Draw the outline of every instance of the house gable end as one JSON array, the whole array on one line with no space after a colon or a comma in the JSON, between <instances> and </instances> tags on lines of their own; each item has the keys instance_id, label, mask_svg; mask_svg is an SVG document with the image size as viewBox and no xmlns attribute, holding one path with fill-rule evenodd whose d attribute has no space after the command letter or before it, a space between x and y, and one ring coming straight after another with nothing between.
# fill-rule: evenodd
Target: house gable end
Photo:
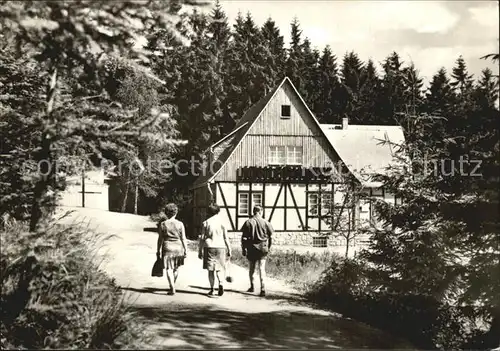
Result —
<instances>
[{"instance_id":1,"label":"house gable end","mask_svg":"<svg viewBox=\"0 0 500 351\"><path fill-rule=\"evenodd\" d=\"M324 167L336 162L339 158L332 146L329 142L319 124L289 79L285 78L277 88L273 95L251 123L239 142L231 151L225 162L212 179L219 181L232 181L236 180L238 168L248 166L263 167L269 165L269 150L272 145L297 146L302 148L302 167ZM290 118L281 118L282 105L290 106Z\"/></svg>"}]
</instances>

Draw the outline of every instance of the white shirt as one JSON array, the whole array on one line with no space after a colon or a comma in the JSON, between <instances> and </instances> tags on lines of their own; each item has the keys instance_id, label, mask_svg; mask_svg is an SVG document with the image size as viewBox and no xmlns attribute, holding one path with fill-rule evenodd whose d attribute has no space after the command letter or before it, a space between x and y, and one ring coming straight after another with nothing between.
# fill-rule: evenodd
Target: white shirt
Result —
<instances>
[{"instance_id":1,"label":"white shirt","mask_svg":"<svg viewBox=\"0 0 500 351\"><path fill-rule=\"evenodd\" d=\"M202 243L204 240L204 247L213 248L226 248L224 237L227 231L220 216L217 214L204 221L202 225L202 230L201 237Z\"/></svg>"}]
</instances>

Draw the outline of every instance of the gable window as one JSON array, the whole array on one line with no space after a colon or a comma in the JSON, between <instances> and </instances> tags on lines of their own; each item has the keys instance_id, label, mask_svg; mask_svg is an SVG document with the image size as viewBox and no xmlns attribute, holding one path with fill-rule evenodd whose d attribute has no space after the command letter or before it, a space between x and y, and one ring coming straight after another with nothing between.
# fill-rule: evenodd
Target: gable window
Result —
<instances>
[{"instance_id":1,"label":"gable window","mask_svg":"<svg viewBox=\"0 0 500 351\"><path fill-rule=\"evenodd\" d=\"M291 116L291 106L289 105L281 105L281 118L285 119L289 119Z\"/></svg>"},{"instance_id":2,"label":"gable window","mask_svg":"<svg viewBox=\"0 0 500 351\"><path fill-rule=\"evenodd\" d=\"M286 147L284 146L270 146L269 163L270 164L285 164L286 162Z\"/></svg>"},{"instance_id":3,"label":"gable window","mask_svg":"<svg viewBox=\"0 0 500 351\"><path fill-rule=\"evenodd\" d=\"M251 193L247 191L243 192L239 192L238 197L238 215L244 216L248 216L252 214L252 210L254 206L258 205L262 207L263 205L263 193L260 191Z\"/></svg>"},{"instance_id":4,"label":"gable window","mask_svg":"<svg viewBox=\"0 0 500 351\"><path fill-rule=\"evenodd\" d=\"M283 165L287 164L294 165L298 165L302 164L303 160L303 150L301 146L270 146L269 157L269 164L274 165Z\"/></svg>"},{"instance_id":5,"label":"gable window","mask_svg":"<svg viewBox=\"0 0 500 351\"><path fill-rule=\"evenodd\" d=\"M287 164L298 164L296 165L302 164L302 147L298 146L288 146L287 149Z\"/></svg>"}]
</instances>

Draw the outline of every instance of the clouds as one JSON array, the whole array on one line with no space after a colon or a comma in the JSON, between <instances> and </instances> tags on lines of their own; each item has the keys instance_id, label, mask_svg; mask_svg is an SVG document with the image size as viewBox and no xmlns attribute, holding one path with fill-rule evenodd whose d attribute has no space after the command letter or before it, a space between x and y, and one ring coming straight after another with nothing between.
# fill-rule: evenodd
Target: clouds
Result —
<instances>
[{"instance_id":1,"label":"clouds","mask_svg":"<svg viewBox=\"0 0 500 351\"><path fill-rule=\"evenodd\" d=\"M472 7L468 9L471 15L472 15L472 19L482 26L490 27L496 31L498 30L499 19L498 10L498 3L496 2L494 3L484 4L480 7Z\"/></svg>"},{"instance_id":2,"label":"clouds","mask_svg":"<svg viewBox=\"0 0 500 351\"><path fill-rule=\"evenodd\" d=\"M345 26L351 27L355 30L367 32L367 28L371 32L381 30L393 30L410 29L420 33L440 33L445 32L454 26L459 21L459 16L452 12L440 3L427 1L377 1L369 2L355 1L345 5L344 10L340 12L338 20L342 21ZM333 9L337 7L335 2L331 2L328 6Z\"/></svg>"}]
</instances>

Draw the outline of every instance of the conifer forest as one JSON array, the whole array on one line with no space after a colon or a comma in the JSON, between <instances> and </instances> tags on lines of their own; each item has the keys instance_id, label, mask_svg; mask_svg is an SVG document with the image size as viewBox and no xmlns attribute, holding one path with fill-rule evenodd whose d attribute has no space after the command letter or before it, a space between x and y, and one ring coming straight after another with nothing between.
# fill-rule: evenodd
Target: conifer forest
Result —
<instances>
[{"instance_id":1,"label":"conifer forest","mask_svg":"<svg viewBox=\"0 0 500 351\"><path fill-rule=\"evenodd\" d=\"M0 6L0 223L3 245L13 222L23 225L23 235L42 235L51 230L52 215L67 178L106 164L147 165L147 172L134 173L131 167L109 168L114 180L110 200L110 211L154 216L170 201L179 204L179 218L189 225L192 204L189 189L197 177L179 160L196 160L202 168L208 147L231 132L245 112L288 76L320 123L340 124L345 117L353 124L402 126L412 172L396 171L379 176L385 187L402 199L400 207L375 202L375 208L385 227L369 229L370 247L356 257L335 261L307 296L331 309L411 340L421 349L493 349L500 346L500 261L499 184L500 178L499 107L499 75L485 67L479 76L471 74L463 57L458 55L452 69L441 68L425 81L417 65L390 51L380 64L353 51L339 53L334 46L316 47L303 33L298 18L290 18L290 40L288 44L272 16L259 26L250 13L241 13L231 24L221 3L201 0L173 0L169 1L111 1L101 4L91 1L1 1ZM2 252L2 284L10 284L13 296L2 293L2 346L19 346L19 330L21 310L3 309L17 299L21 283L13 284L16 256L24 257L18 249ZM424 176L420 176L423 157L456 161ZM467 159L466 174L450 171L462 159ZM71 336L51 335L69 342L44 345L53 348L71 345ZM483 62L498 62L498 51L483 53ZM89 342L78 347L102 348ZM26 346L43 347L43 341ZM171 165L180 164L180 171Z\"/></svg>"}]
</instances>

